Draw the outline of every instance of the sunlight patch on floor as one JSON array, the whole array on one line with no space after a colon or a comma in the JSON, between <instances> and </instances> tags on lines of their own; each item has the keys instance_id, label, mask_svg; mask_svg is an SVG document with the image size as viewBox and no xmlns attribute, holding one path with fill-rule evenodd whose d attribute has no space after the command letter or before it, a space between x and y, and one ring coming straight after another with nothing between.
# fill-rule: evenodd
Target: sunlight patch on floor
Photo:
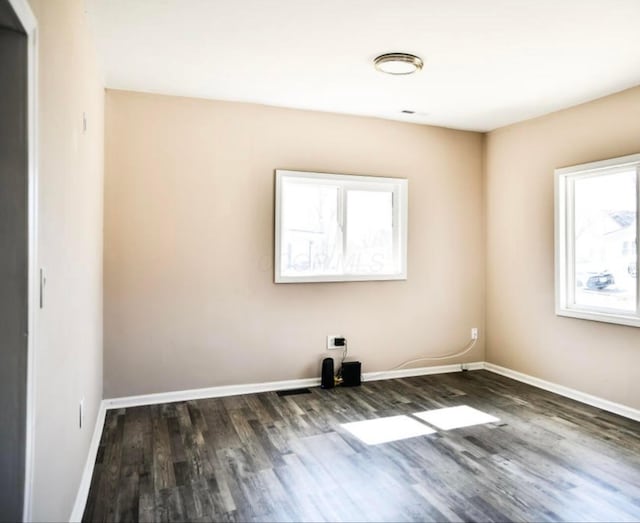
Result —
<instances>
[{"instance_id":1,"label":"sunlight patch on floor","mask_svg":"<svg viewBox=\"0 0 640 523\"><path fill-rule=\"evenodd\" d=\"M423 435L433 434L435 431L421 422L404 415L394 416L342 424L341 426L366 444L372 445L410 438Z\"/></svg>"},{"instance_id":2,"label":"sunlight patch on floor","mask_svg":"<svg viewBox=\"0 0 640 523\"><path fill-rule=\"evenodd\" d=\"M417 413L412 415L442 430L447 430L470 426L474 425L490 423L500 421L500 419L468 406L465 405L461 406L444 408Z\"/></svg>"}]
</instances>

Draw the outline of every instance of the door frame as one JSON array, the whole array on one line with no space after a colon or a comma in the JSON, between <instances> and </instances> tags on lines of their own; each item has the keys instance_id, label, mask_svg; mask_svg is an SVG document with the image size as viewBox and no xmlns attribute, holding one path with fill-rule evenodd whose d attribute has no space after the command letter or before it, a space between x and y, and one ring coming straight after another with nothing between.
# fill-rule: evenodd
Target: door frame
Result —
<instances>
[{"instance_id":1,"label":"door frame","mask_svg":"<svg viewBox=\"0 0 640 523\"><path fill-rule=\"evenodd\" d=\"M27 359L25 457L25 476L23 510L23 521L32 521L32 492L34 468L34 450L36 422L35 418L36 406L36 389L35 385L37 316L40 300L40 278L38 266L38 105L37 75L38 71L38 59L37 44L38 34L37 21L27 0L9 0L10 5L17 16L27 36L27 109L28 189L27 215L28 225L28 278Z\"/></svg>"}]
</instances>

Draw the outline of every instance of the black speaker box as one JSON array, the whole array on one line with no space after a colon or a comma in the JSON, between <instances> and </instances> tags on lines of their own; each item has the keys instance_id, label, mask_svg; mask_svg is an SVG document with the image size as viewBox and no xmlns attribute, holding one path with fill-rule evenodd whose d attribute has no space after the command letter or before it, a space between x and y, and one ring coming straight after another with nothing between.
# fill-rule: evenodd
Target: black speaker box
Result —
<instances>
[{"instance_id":1,"label":"black speaker box","mask_svg":"<svg viewBox=\"0 0 640 523\"><path fill-rule=\"evenodd\" d=\"M343 381L341 385L349 387L352 386L357 386L361 385L361 362L357 361L355 362L346 362L342 364L342 377Z\"/></svg>"},{"instance_id":2,"label":"black speaker box","mask_svg":"<svg viewBox=\"0 0 640 523\"><path fill-rule=\"evenodd\" d=\"M333 388L335 384L334 373L334 360L331 358L326 358L322 361L321 384L321 388L326 389Z\"/></svg>"}]
</instances>

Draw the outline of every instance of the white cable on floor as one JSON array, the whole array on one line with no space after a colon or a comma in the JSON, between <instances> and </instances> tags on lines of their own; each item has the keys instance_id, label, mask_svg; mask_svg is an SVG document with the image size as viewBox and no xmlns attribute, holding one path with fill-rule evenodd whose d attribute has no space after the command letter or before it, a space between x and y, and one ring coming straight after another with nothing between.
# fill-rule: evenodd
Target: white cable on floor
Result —
<instances>
[{"instance_id":1,"label":"white cable on floor","mask_svg":"<svg viewBox=\"0 0 640 523\"><path fill-rule=\"evenodd\" d=\"M455 357L461 356L467 353L472 350L476 343L478 338L473 338L469 344L463 349L459 352L452 354L439 356L429 357L424 357L408 360L386 371L381 371L369 373L365 373L368 379L372 377L392 371L401 369L406 366L415 363L422 361L433 361L449 359Z\"/></svg>"},{"instance_id":2,"label":"white cable on floor","mask_svg":"<svg viewBox=\"0 0 640 523\"><path fill-rule=\"evenodd\" d=\"M470 344L461 351L457 353L447 355L431 357L424 357L408 360L389 370L397 370L402 368L408 365L422 361L426 361L443 360L464 355L473 349L477 341L477 337L471 340Z\"/></svg>"}]
</instances>

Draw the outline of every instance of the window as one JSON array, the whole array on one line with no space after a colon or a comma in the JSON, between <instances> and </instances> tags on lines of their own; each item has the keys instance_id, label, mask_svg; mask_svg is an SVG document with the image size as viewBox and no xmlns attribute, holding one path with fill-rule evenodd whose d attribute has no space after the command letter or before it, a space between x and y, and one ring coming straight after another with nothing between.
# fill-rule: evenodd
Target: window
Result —
<instances>
[{"instance_id":1,"label":"window","mask_svg":"<svg viewBox=\"0 0 640 523\"><path fill-rule=\"evenodd\" d=\"M275 263L275 283L406 279L407 209L407 180L403 179L299 172L278 170L276 174Z\"/></svg>"},{"instance_id":2,"label":"window","mask_svg":"<svg viewBox=\"0 0 640 523\"><path fill-rule=\"evenodd\" d=\"M640 326L637 246L638 242L638 218L640 154L565 168L556 170L556 314L566 316L636 326Z\"/></svg>"}]
</instances>

